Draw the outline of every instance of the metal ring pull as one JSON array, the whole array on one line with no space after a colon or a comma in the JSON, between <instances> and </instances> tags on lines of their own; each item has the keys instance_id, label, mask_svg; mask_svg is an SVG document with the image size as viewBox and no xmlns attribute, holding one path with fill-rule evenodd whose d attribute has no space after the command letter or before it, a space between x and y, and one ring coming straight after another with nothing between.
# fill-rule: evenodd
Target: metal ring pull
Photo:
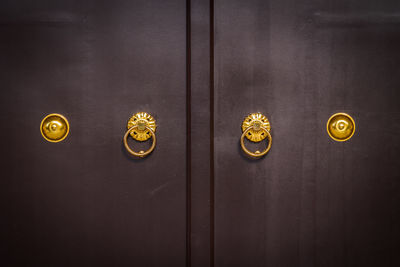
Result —
<instances>
[{"instance_id":1,"label":"metal ring pull","mask_svg":"<svg viewBox=\"0 0 400 267\"><path fill-rule=\"evenodd\" d=\"M132 116L129 120L127 126L128 129L125 134L123 138L124 145L127 151L132 155L138 157L144 157L148 155L155 149L156 143L156 137L155 132L156 126L154 118L150 114L143 112L139 112ZM135 140L140 141L145 141L152 137L153 141L151 147L146 151L142 151L136 152L130 148L127 141L129 136L132 136Z\"/></svg>"},{"instance_id":2,"label":"metal ring pull","mask_svg":"<svg viewBox=\"0 0 400 267\"><path fill-rule=\"evenodd\" d=\"M243 132L240 139L240 143L243 150L247 155L255 158L259 158L263 156L268 153L271 148L272 142L272 137L270 133L270 129L271 129L269 121L267 117L260 113L253 113L246 117L242 124L242 130ZM257 150L258 151L252 152L245 147L244 140L245 137L253 142L260 142L266 138L268 139L268 144L266 149L261 152Z\"/></svg>"},{"instance_id":3,"label":"metal ring pull","mask_svg":"<svg viewBox=\"0 0 400 267\"><path fill-rule=\"evenodd\" d=\"M129 146L127 142L127 139L131 132L132 131L140 126L136 125L132 127L128 129L128 130L125 134L123 139L125 147L129 153L135 156L140 157L144 157L150 154L154 149L156 145L156 138L155 134L152 129L146 126L145 129L147 129L151 134L153 140L152 145L146 152L142 151L136 152L132 150Z\"/></svg>"}]
</instances>

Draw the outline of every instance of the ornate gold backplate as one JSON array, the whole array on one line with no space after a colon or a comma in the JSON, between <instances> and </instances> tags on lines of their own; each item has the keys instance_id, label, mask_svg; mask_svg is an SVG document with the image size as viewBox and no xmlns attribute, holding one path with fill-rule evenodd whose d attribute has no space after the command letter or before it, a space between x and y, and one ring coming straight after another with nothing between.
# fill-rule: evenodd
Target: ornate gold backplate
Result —
<instances>
[{"instance_id":1,"label":"ornate gold backplate","mask_svg":"<svg viewBox=\"0 0 400 267\"><path fill-rule=\"evenodd\" d=\"M270 131L271 127L268 118L264 115L260 113L251 113L251 114L247 116L244 120L242 124L242 132L243 132L248 128L252 126L254 127L247 132L246 137L247 139L253 142L259 142L263 140L267 137L267 133L265 131L262 127Z\"/></svg>"},{"instance_id":2,"label":"ornate gold backplate","mask_svg":"<svg viewBox=\"0 0 400 267\"><path fill-rule=\"evenodd\" d=\"M150 131L146 129L146 126L153 130L155 133L156 129L156 123L153 117L149 114L145 112L138 112L130 118L127 124L127 129L129 129L134 126L138 126L130 132L130 134L135 140L140 141L145 141L149 139L152 135Z\"/></svg>"}]
</instances>

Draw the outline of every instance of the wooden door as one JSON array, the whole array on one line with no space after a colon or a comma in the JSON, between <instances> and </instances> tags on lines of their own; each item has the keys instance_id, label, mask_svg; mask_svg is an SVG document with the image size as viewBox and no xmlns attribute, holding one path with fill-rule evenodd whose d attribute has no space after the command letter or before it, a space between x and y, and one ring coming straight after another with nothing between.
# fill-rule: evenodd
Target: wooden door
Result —
<instances>
[{"instance_id":1,"label":"wooden door","mask_svg":"<svg viewBox=\"0 0 400 267\"><path fill-rule=\"evenodd\" d=\"M398 1L257 1L214 0L214 6L214 56L215 80L214 84L215 120L214 128L215 170L215 238L214 242L215 266L333 266L399 266L396 241L399 237L399 174L398 169L400 146L399 136L400 114L399 97L400 71L400 6ZM261 160L250 160L243 156L239 143L241 121L251 112L262 112L270 119L273 139L271 151ZM326 131L326 121L335 112L347 112L355 118L357 132L349 141L342 143L332 141Z\"/></svg>"},{"instance_id":2,"label":"wooden door","mask_svg":"<svg viewBox=\"0 0 400 267\"><path fill-rule=\"evenodd\" d=\"M199 0L31 1L20 0L0 2L0 99L2 159L1 157L1 266L241 266L245 267L318 266L399 266L396 241L400 232L398 157L400 114L399 98L400 34L399 4L395 1L249 0ZM151 155L143 159L132 158L126 151L122 142L128 119L139 110L150 113L157 121L157 147ZM240 145L241 122L251 112L263 112L271 122L273 143L270 152L263 158L256 160L245 157ZM40 120L53 111L68 117L72 129L66 140L56 144L45 141L39 133ZM342 143L333 141L326 132L326 121L335 112L347 112L355 119L356 133L350 140ZM141 150L148 145L130 142Z\"/></svg>"},{"instance_id":3,"label":"wooden door","mask_svg":"<svg viewBox=\"0 0 400 267\"><path fill-rule=\"evenodd\" d=\"M75 1L1 1L0 8L1 125L2 168L1 183L1 220L2 266L184 266L186 251L186 22L186 2L181 0L165 1ZM125 150L122 141L128 119L138 111L150 112L156 119L158 144L153 154L142 160L132 158ZM54 112L64 114L70 122L70 134L63 142L54 144L44 140L39 131L40 120L46 115Z\"/></svg>"}]
</instances>

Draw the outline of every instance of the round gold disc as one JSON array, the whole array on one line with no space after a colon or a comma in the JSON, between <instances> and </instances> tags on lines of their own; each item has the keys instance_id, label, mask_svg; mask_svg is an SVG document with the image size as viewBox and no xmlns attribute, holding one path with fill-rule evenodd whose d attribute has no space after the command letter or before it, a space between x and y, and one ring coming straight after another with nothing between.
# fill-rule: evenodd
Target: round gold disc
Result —
<instances>
[{"instance_id":1,"label":"round gold disc","mask_svg":"<svg viewBox=\"0 0 400 267\"><path fill-rule=\"evenodd\" d=\"M327 123L327 131L329 135L333 140L341 142L349 140L354 134L355 130L355 123L352 117L349 115L345 113L336 113L330 117Z\"/></svg>"},{"instance_id":2,"label":"round gold disc","mask_svg":"<svg viewBox=\"0 0 400 267\"><path fill-rule=\"evenodd\" d=\"M46 116L42 121L40 126L40 130L42 135L44 139L50 142L59 142L65 139L67 136L69 132L69 128L70 128L68 121L63 115L54 113Z\"/></svg>"},{"instance_id":3,"label":"round gold disc","mask_svg":"<svg viewBox=\"0 0 400 267\"><path fill-rule=\"evenodd\" d=\"M253 142L259 142L263 140L267 137L267 134L263 128L267 129L269 132L271 128L268 118L264 115L260 113L252 113L245 118L242 124L242 132L243 132L248 128L252 126L252 129L251 129L247 132L246 137L249 140Z\"/></svg>"},{"instance_id":4,"label":"round gold disc","mask_svg":"<svg viewBox=\"0 0 400 267\"><path fill-rule=\"evenodd\" d=\"M130 134L135 140L140 141L145 141L149 139L152 135L151 132L146 129L146 127L148 127L153 130L154 133L156 130L156 123L153 117L149 114L145 112L138 112L130 118L127 124L127 129L129 129L134 126L138 126L130 132Z\"/></svg>"}]
</instances>

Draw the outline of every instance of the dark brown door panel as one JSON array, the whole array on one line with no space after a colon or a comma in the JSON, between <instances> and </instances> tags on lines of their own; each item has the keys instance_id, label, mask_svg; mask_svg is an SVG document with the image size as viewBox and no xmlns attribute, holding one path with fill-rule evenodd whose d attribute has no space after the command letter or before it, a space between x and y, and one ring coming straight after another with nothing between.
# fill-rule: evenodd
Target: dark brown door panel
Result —
<instances>
[{"instance_id":1,"label":"dark brown door panel","mask_svg":"<svg viewBox=\"0 0 400 267\"><path fill-rule=\"evenodd\" d=\"M399 233L399 173L397 169L400 144L398 140L400 117L399 93L400 39L399 16L400 4L395 1L247 1L215 0L215 89L215 266L395 266L399 263L395 243ZM262 112L270 118L273 138L271 151L262 159L254 161L243 156L239 143L241 121L251 112ZM356 121L356 132L352 139L343 143L332 141L326 132L326 122L332 114L340 111L350 113Z\"/></svg>"},{"instance_id":2,"label":"dark brown door panel","mask_svg":"<svg viewBox=\"0 0 400 267\"><path fill-rule=\"evenodd\" d=\"M2 1L0 26L1 84L2 162L1 195L2 201L2 266L183 266L185 262L185 224L186 112L186 54L186 8L184 1ZM139 110L149 112L156 118L158 143L154 154L142 160L133 159L124 150L122 140L128 118ZM40 135L39 124L42 118L50 112L59 112L67 117L71 126L70 134L63 142L55 144L46 142Z\"/></svg>"}]
</instances>

